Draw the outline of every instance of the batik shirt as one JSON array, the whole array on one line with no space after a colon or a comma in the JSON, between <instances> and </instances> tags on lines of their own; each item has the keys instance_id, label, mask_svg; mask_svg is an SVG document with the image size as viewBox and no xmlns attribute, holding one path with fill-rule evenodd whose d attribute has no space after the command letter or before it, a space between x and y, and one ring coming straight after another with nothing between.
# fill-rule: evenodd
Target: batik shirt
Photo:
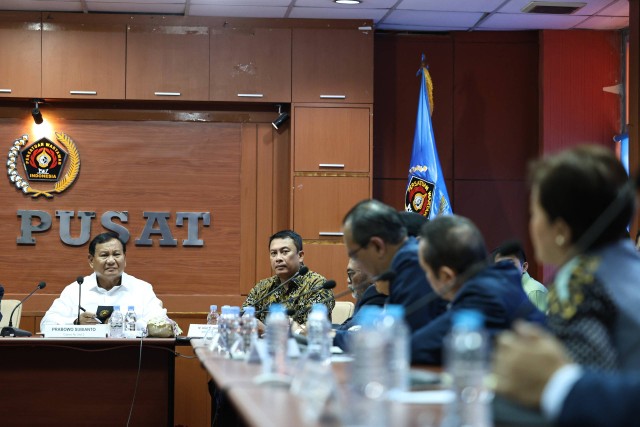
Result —
<instances>
[{"instance_id":1,"label":"batik shirt","mask_svg":"<svg viewBox=\"0 0 640 427\"><path fill-rule=\"evenodd\" d=\"M262 280L256 284L249 294L246 300L243 304L243 308L249 306L254 306L256 310L256 317L264 323L267 315L269 306L274 303L280 303L284 305L286 309L290 309L296 312L290 317L300 324L305 324L313 303L323 303L327 308L328 314L330 315L335 304L332 290L322 289L309 293L305 293L314 288L320 288L326 279L318 273L308 271L306 275L295 278L287 285L277 291L266 299L262 300L263 297L281 284L280 278L276 275Z\"/></svg>"}]
</instances>

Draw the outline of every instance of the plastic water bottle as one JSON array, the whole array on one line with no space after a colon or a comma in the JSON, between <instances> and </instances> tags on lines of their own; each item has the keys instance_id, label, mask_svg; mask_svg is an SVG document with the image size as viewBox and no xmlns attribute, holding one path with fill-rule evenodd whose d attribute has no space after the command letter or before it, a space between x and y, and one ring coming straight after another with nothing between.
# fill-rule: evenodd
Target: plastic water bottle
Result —
<instances>
[{"instance_id":1,"label":"plastic water bottle","mask_svg":"<svg viewBox=\"0 0 640 427\"><path fill-rule=\"evenodd\" d=\"M388 375L388 388L390 392L397 391L407 391L409 387L410 353L410 333L408 328L404 319L404 307L400 305L386 305L379 323L379 327L382 333L385 337L386 358Z\"/></svg>"},{"instance_id":2,"label":"plastic water bottle","mask_svg":"<svg viewBox=\"0 0 640 427\"><path fill-rule=\"evenodd\" d=\"M358 322L361 326L360 330L350 333L350 347L354 360L350 367L350 381L347 391L346 406L342 413L342 422L346 425L371 426L380 426L391 425L387 420L387 409L384 405L384 400L388 385L388 374L386 366L386 337L380 333L379 324L382 314L382 308L375 306L362 306L357 315Z\"/></svg>"},{"instance_id":3,"label":"plastic water bottle","mask_svg":"<svg viewBox=\"0 0 640 427\"><path fill-rule=\"evenodd\" d=\"M290 326L288 317L286 314L284 305L280 304L272 304L268 315L266 319L266 337L268 353L268 359L263 366L266 373L287 375L287 364L288 360L287 353L287 346Z\"/></svg>"},{"instance_id":4,"label":"plastic water bottle","mask_svg":"<svg viewBox=\"0 0 640 427\"><path fill-rule=\"evenodd\" d=\"M224 355L230 355L230 326L231 307L227 305L223 305L221 309L221 314L218 320L219 344L219 352Z\"/></svg>"},{"instance_id":5,"label":"plastic water bottle","mask_svg":"<svg viewBox=\"0 0 640 427\"><path fill-rule=\"evenodd\" d=\"M124 317L124 333L125 337L130 338L135 338L136 334L137 325L136 324L137 320L137 316L135 312L134 306L128 306L128 309Z\"/></svg>"},{"instance_id":6,"label":"plastic water bottle","mask_svg":"<svg viewBox=\"0 0 640 427\"><path fill-rule=\"evenodd\" d=\"M327 316L327 307L323 304L314 304L312 310L307 319L307 359L314 360L324 363L330 363L331 359L331 348L332 340L330 336L331 326Z\"/></svg>"},{"instance_id":7,"label":"plastic water bottle","mask_svg":"<svg viewBox=\"0 0 640 427\"><path fill-rule=\"evenodd\" d=\"M120 310L120 306L116 305L110 317L109 322L109 329L110 327L109 336L112 338L123 338L123 322L124 320L122 312Z\"/></svg>"},{"instance_id":8,"label":"plastic water bottle","mask_svg":"<svg viewBox=\"0 0 640 427\"><path fill-rule=\"evenodd\" d=\"M210 325L217 325L218 323L219 315L217 312L217 305L210 305L210 311L207 316L207 324Z\"/></svg>"},{"instance_id":9,"label":"plastic water bottle","mask_svg":"<svg viewBox=\"0 0 640 427\"><path fill-rule=\"evenodd\" d=\"M493 425L490 404L493 397L491 392L486 386L486 379L488 372L488 337L483 325L484 321L481 313L473 310L462 310L454 313L451 333L445 340L445 356L446 372L451 382L451 387L456 396L455 402L448 408L443 425L450 426L489 427Z\"/></svg>"},{"instance_id":10,"label":"plastic water bottle","mask_svg":"<svg viewBox=\"0 0 640 427\"><path fill-rule=\"evenodd\" d=\"M229 350L232 358L234 358L241 355L242 351L242 339L240 331L240 306L232 306L230 309L228 325L229 335Z\"/></svg>"},{"instance_id":11,"label":"plastic water bottle","mask_svg":"<svg viewBox=\"0 0 640 427\"><path fill-rule=\"evenodd\" d=\"M255 317L255 307L250 306L245 308L244 313L240 319L240 334L242 338L242 350L247 356L250 353L258 338L258 333L257 320Z\"/></svg>"}]
</instances>

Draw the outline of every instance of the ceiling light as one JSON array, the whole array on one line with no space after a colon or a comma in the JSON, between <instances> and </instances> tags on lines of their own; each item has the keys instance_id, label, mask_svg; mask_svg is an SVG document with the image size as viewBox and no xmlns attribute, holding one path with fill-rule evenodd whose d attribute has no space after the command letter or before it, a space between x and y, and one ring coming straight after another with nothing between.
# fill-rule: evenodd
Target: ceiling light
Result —
<instances>
[{"instance_id":1,"label":"ceiling light","mask_svg":"<svg viewBox=\"0 0 640 427\"><path fill-rule=\"evenodd\" d=\"M362 0L334 0L335 3L340 4L353 5L362 3Z\"/></svg>"}]
</instances>

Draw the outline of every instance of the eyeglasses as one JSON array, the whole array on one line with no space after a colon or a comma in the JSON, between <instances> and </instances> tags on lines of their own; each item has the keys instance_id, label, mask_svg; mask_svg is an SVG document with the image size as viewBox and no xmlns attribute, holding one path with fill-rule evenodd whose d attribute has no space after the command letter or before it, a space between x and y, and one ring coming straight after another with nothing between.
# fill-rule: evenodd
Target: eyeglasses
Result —
<instances>
[{"instance_id":1,"label":"eyeglasses","mask_svg":"<svg viewBox=\"0 0 640 427\"><path fill-rule=\"evenodd\" d=\"M367 247L368 247L369 243L368 241L367 244L363 246L359 246L359 247L353 250L348 251L348 257L351 259L356 259L356 256L358 252Z\"/></svg>"}]
</instances>

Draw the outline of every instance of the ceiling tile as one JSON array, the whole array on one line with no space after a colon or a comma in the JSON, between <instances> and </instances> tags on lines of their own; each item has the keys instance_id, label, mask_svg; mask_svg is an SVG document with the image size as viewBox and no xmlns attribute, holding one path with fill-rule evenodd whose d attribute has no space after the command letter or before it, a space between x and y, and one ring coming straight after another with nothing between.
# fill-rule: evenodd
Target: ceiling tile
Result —
<instances>
[{"instance_id":1,"label":"ceiling tile","mask_svg":"<svg viewBox=\"0 0 640 427\"><path fill-rule=\"evenodd\" d=\"M619 0L614 3L600 11L597 15L604 16L620 16L629 17L629 0Z\"/></svg>"},{"instance_id":2,"label":"ceiling tile","mask_svg":"<svg viewBox=\"0 0 640 427\"><path fill-rule=\"evenodd\" d=\"M596 13L603 8L609 5L613 0L562 0L562 2L588 3L586 5L573 14L569 15L561 15L564 16L589 15ZM520 13L523 8L531 2L531 0L511 0L498 11L501 13ZM529 14L532 15L541 15L547 17L557 16L558 15L544 14ZM545 0L550 1L552 0Z\"/></svg>"},{"instance_id":3,"label":"ceiling tile","mask_svg":"<svg viewBox=\"0 0 640 427\"><path fill-rule=\"evenodd\" d=\"M288 17L293 18L330 19L370 19L378 22L386 13L386 9L360 9L338 10L335 8L324 8L302 7L294 7Z\"/></svg>"},{"instance_id":4,"label":"ceiling tile","mask_svg":"<svg viewBox=\"0 0 640 427\"><path fill-rule=\"evenodd\" d=\"M186 0L135 0L131 1L115 0L84 0L89 5L99 3L113 3L115 7L121 10L137 4L180 4L185 5Z\"/></svg>"},{"instance_id":5,"label":"ceiling tile","mask_svg":"<svg viewBox=\"0 0 640 427\"><path fill-rule=\"evenodd\" d=\"M398 10L402 9L440 11L483 12L491 12L495 10L505 1L503 0L448 0L444 1L440 0L403 0L397 7Z\"/></svg>"},{"instance_id":6,"label":"ceiling tile","mask_svg":"<svg viewBox=\"0 0 640 427\"><path fill-rule=\"evenodd\" d=\"M87 4L88 10L92 12L123 13L137 13L160 14L180 14L184 13L185 7L184 3L177 4L173 3L136 3L130 2L126 4L100 1L97 1Z\"/></svg>"},{"instance_id":7,"label":"ceiling tile","mask_svg":"<svg viewBox=\"0 0 640 427\"><path fill-rule=\"evenodd\" d=\"M293 2L293 0L191 0L190 3L192 5L196 5L227 6L262 6L273 7L282 6L286 7L290 6Z\"/></svg>"},{"instance_id":8,"label":"ceiling tile","mask_svg":"<svg viewBox=\"0 0 640 427\"><path fill-rule=\"evenodd\" d=\"M608 30L617 30L625 28L629 26L629 17L612 17L598 16L594 16L587 19L583 22L575 27L581 29Z\"/></svg>"},{"instance_id":9,"label":"ceiling tile","mask_svg":"<svg viewBox=\"0 0 640 427\"><path fill-rule=\"evenodd\" d=\"M261 7L251 6L211 6L194 4L189 7L189 15L196 16L248 17L247 18L257 17L266 18L283 18L287 11L287 7L271 7L265 6Z\"/></svg>"},{"instance_id":10,"label":"ceiling tile","mask_svg":"<svg viewBox=\"0 0 640 427\"><path fill-rule=\"evenodd\" d=\"M54 1L48 0L49 1L41 0L2 0L1 5L1 9L6 10L38 11L50 11L73 12L78 12L82 11L82 6L80 0L58 0Z\"/></svg>"},{"instance_id":11,"label":"ceiling tile","mask_svg":"<svg viewBox=\"0 0 640 427\"><path fill-rule=\"evenodd\" d=\"M585 20L585 16L565 15L531 14L514 14L498 13L488 17L479 27L483 29L498 29L509 28L522 30L537 29L561 29L572 28Z\"/></svg>"},{"instance_id":12,"label":"ceiling tile","mask_svg":"<svg viewBox=\"0 0 640 427\"><path fill-rule=\"evenodd\" d=\"M421 11L395 10L384 20L384 24L393 24L408 25L429 26L458 27L471 27L484 15L481 13L450 12L429 12Z\"/></svg>"},{"instance_id":13,"label":"ceiling tile","mask_svg":"<svg viewBox=\"0 0 640 427\"><path fill-rule=\"evenodd\" d=\"M297 0L295 3L295 7L301 6L304 7L334 7L343 10L362 8L370 9L383 8L387 9L392 7L398 0L363 0L363 3L356 5L343 5L334 3L333 0Z\"/></svg>"}]
</instances>

